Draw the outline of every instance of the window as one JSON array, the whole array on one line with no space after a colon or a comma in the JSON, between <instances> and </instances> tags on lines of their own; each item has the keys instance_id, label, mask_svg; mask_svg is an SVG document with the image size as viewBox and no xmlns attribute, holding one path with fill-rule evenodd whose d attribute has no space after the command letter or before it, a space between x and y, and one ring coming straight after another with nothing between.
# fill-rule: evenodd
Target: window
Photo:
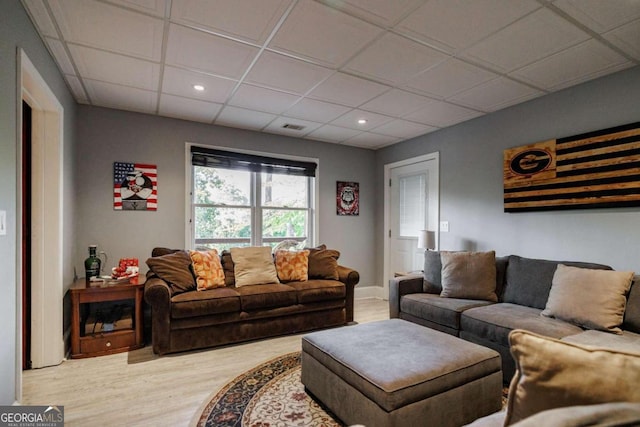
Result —
<instances>
[{"instance_id":1,"label":"window","mask_svg":"<svg viewBox=\"0 0 640 427\"><path fill-rule=\"evenodd\" d=\"M192 146L191 151L192 176L191 207L191 226L192 248L215 248L220 251L235 246L273 246L282 241L288 239L312 245L312 237L314 233L314 200L313 193L316 165L312 163L273 158Z\"/></svg>"}]
</instances>

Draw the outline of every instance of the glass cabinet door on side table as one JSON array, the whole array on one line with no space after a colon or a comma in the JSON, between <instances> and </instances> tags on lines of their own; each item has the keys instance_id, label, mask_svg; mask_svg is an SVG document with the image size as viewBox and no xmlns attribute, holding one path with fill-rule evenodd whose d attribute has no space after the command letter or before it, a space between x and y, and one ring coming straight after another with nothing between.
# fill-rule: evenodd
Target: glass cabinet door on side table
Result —
<instances>
[{"instance_id":1,"label":"glass cabinet door on side table","mask_svg":"<svg viewBox=\"0 0 640 427\"><path fill-rule=\"evenodd\" d=\"M70 289L72 310L71 329L71 358L80 358L97 356L122 352L144 347L143 334L142 303L144 284L142 278L131 279L137 283L99 284L91 284L83 279L77 280Z\"/></svg>"}]
</instances>

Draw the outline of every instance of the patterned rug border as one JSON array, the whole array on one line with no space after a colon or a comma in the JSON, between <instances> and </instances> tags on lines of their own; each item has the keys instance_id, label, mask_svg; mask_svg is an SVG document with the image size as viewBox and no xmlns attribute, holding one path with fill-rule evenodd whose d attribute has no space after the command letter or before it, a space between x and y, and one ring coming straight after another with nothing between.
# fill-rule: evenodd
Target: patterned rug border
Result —
<instances>
[{"instance_id":1,"label":"patterned rug border","mask_svg":"<svg viewBox=\"0 0 640 427\"><path fill-rule=\"evenodd\" d=\"M211 416L213 408L218 405L222 398L226 396L233 387L237 387L244 382L256 376L256 374L267 368L280 363L281 365L276 374L265 381L257 382L251 385L256 388L256 392L248 396L243 396L246 400L241 402L243 411L236 413L234 418L229 417L226 424L217 423L216 426L231 426L238 427L242 425L242 421L244 409L258 392L266 385L283 375L300 366L300 361L301 351L296 351L274 357L258 365L253 368L238 375L234 378L226 383L220 390L211 394L199 408L190 424L193 427L206 427L211 426L207 422Z\"/></svg>"}]
</instances>

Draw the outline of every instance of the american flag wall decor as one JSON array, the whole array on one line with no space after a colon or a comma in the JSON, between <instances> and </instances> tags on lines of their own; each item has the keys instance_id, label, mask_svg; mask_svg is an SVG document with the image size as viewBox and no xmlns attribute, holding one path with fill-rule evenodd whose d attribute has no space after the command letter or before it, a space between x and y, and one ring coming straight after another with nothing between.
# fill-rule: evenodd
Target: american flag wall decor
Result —
<instances>
[{"instance_id":1,"label":"american flag wall decor","mask_svg":"<svg viewBox=\"0 0 640 427\"><path fill-rule=\"evenodd\" d=\"M504 155L504 212L512 212L598 208L627 207L640 206L640 122L563 138L551 140L505 150Z\"/></svg>"},{"instance_id":2,"label":"american flag wall decor","mask_svg":"<svg viewBox=\"0 0 640 427\"><path fill-rule=\"evenodd\" d=\"M157 169L156 165L136 163L114 162L114 210L128 210L157 211Z\"/></svg>"}]
</instances>

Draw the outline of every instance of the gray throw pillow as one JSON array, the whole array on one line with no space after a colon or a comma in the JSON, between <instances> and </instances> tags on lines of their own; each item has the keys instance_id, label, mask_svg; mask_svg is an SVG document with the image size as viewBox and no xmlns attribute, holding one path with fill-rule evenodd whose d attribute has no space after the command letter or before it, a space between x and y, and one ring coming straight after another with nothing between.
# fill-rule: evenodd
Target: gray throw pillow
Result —
<instances>
[{"instance_id":1,"label":"gray throw pillow","mask_svg":"<svg viewBox=\"0 0 640 427\"><path fill-rule=\"evenodd\" d=\"M451 298L475 299L496 302L498 299L496 293L496 260L494 251L486 252L446 252L444 251L440 253L442 264L441 280L442 288L441 296Z\"/></svg>"},{"instance_id":2,"label":"gray throw pillow","mask_svg":"<svg viewBox=\"0 0 640 427\"><path fill-rule=\"evenodd\" d=\"M441 260L441 256L439 251L425 251L424 275L423 290L425 293L438 294L442 293L441 276L442 265Z\"/></svg>"}]
</instances>

